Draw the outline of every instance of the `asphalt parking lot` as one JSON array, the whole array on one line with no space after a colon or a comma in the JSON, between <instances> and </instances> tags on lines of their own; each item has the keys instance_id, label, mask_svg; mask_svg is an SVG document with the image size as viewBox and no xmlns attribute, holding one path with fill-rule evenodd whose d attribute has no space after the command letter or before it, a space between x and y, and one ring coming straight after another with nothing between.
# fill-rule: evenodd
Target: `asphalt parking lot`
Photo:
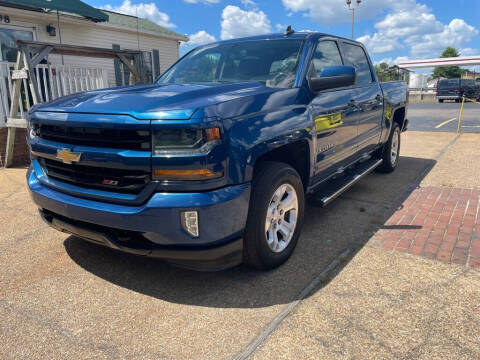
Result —
<instances>
[{"instance_id":1,"label":"asphalt parking lot","mask_svg":"<svg viewBox=\"0 0 480 360\"><path fill-rule=\"evenodd\" d=\"M23 169L0 170L1 207L0 282L0 311L3 354L13 358L65 358L66 353L72 358L125 358L220 359L231 358L241 353L256 336L309 285L312 280L347 248L361 247L384 222L391 208L387 199L401 197L405 189L404 184L416 181L417 174L430 164L430 160L406 158L388 194L374 190L391 176L376 175L361 186L361 190L334 204L326 211L316 208L308 208L303 235L293 258L284 266L272 272L259 272L241 267L218 273L199 273L176 268L156 260L137 257L115 252L54 231L43 224L27 194Z\"/></svg>"},{"instance_id":2,"label":"asphalt parking lot","mask_svg":"<svg viewBox=\"0 0 480 360\"><path fill-rule=\"evenodd\" d=\"M308 205L304 229L293 258L280 268L269 272L258 272L242 266L218 273L202 273L176 268L157 260L122 254L52 230L42 222L26 190L25 169L0 169L0 358L13 359L121 358L130 359L188 359L369 358L426 357L475 359L480 357L480 336L475 335L479 324L480 249L473 246L477 231L480 240L480 224L471 228L470 245L466 248L441 242L436 247L434 236L419 248L417 241L423 230L418 225L405 225L398 209L406 208L417 192L423 189L444 193L444 189L454 189L459 194L470 191L469 205L479 199L475 189L480 189L479 134L456 135L456 120L435 129L438 124L458 116L459 103L411 103L409 109L410 131L403 135L402 156L398 170L390 175L371 174L325 209ZM480 105L469 103L465 105L462 133L480 132ZM438 314L441 309L449 309L456 317L445 319ZM416 340L410 343L402 334L416 333ZM452 335L452 322L469 336L459 330ZM404 236L410 236L412 240L405 246ZM400 225L391 221L401 217ZM414 209L424 209L426 205L418 205Z\"/></svg>"},{"instance_id":3,"label":"asphalt parking lot","mask_svg":"<svg viewBox=\"0 0 480 360\"><path fill-rule=\"evenodd\" d=\"M417 131L457 132L457 121L460 112L461 104L453 102L446 102L442 103L434 102L410 102L407 116L410 121L409 130ZM465 133L480 133L480 104L476 103L467 102L464 107L462 121L461 131ZM435 128L441 124L452 119L456 119L438 128Z\"/></svg>"},{"instance_id":4,"label":"asphalt parking lot","mask_svg":"<svg viewBox=\"0 0 480 360\"><path fill-rule=\"evenodd\" d=\"M459 137L452 133L408 132L403 136L402 158L395 174L371 174L327 208L307 207L304 230L294 255L284 266L270 272L257 272L242 266L218 273L201 273L176 268L159 261L119 253L52 230L42 222L26 190L25 169L0 169L0 359L7 359L269 359L410 358L436 358L480 358L479 272L471 260L462 266L427 256L427 244L421 255L399 247L401 239L391 248L385 248L391 241L389 231L422 231L422 226L389 224L398 212L421 187L468 186L479 189L480 149L472 145L479 141L476 134L466 134ZM472 162L457 162L454 158L459 151L468 154ZM466 250L470 256L478 251L473 246Z\"/></svg>"}]
</instances>

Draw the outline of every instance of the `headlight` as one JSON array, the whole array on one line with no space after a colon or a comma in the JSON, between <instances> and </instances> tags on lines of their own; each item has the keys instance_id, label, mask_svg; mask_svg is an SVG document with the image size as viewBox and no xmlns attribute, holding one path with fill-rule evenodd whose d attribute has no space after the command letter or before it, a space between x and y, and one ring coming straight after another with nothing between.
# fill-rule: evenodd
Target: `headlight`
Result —
<instances>
[{"instance_id":1,"label":"headlight","mask_svg":"<svg viewBox=\"0 0 480 360\"><path fill-rule=\"evenodd\" d=\"M187 154L206 153L215 145L220 141L221 137L219 128L209 128L205 129L170 129L154 130L152 134L152 142L153 152L155 155L168 154Z\"/></svg>"},{"instance_id":2,"label":"headlight","mask_svg":"<svg viewBox=\"0 0 480 360\"><path fill-rule=\"evenodd\" d=\"M30 120L27 120L27 129L30 139L33 139L38 136L40 131L39 126L38 124L32 124Z\"/></svg>"},{"instance_id":3,"label":"headlight","mask_svg":"<svg viewBox=\"0 0 480 360\"><path fill-rule=\"evenodd\" d=\"M163 155L167 156L178 155L189 155L206 154L215 146L219 144L221 139L221 133L219 128L215 127L214 128L198 129L168 129L154 130L152 134L152 150L154 155ZM153 179L162 181L169 180L208 180L218 178L223 176L223 171L215 171L201 167L194 169L153 169Z\"/></svg>"}]
</instances>

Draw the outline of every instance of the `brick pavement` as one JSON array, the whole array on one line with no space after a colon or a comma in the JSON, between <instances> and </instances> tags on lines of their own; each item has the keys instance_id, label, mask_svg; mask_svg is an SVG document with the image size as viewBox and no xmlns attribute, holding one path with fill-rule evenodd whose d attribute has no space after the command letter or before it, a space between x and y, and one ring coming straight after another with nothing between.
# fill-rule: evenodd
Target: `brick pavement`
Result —
<instances>
[{"instance_id":1,"label":"brick pavement","mask_svg":"<svg viewBox=\"0 0 480 360\"><path fill-rule=\"evenodd\" d=\"M442 261L464 265L480 269L480 220L478 214L480 191L476 190L456 188L427 186L415 189L403 203L401 207L395 211L382 228L369 240L369 245L381 247L386 250L408 253Z\"/></svg>"}]
</instances>

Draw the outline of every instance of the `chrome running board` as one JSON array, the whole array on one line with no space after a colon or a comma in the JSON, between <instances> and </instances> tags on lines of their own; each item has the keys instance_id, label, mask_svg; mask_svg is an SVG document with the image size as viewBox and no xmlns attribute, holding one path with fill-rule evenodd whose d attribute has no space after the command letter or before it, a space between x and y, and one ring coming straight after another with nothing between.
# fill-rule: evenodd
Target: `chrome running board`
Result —
<instances>
[{"instance_id":1,"label":"chrome running board","mask_svg":"<svg viewBox=\"0 0 480 360\"><path fill-rule=\"evenodd\" d=\"M342 177L330 181L317 191L312 197L313 203L323 207L327 206L332 201L372 171L382 164L383 160L381 159L376 159L374 160L366 161L359 164L348 174L347 173Z\"/></svg>"}]
</instances>

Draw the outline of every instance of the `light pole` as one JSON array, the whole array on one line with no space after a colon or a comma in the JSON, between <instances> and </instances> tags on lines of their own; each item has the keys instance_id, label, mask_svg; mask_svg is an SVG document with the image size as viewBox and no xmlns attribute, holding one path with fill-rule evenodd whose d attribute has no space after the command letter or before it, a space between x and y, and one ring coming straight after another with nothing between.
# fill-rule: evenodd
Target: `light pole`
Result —
<instances>
[{"instance_id":1,"label":"light pole","mask_svg":"<svg viewBox=\"0 0 480 360\"><path fill-rule=\"evenodd\" d=\"M356 8L355 6L353 7L351 6L352 2L352 0L346 0L346 2L348 6L350 11L352 11L351 31L351 38L353 41L354 35L354 29L355 13L355 9L358 8L362 0L356 0Z\"/></svg>"}]
</instances>

